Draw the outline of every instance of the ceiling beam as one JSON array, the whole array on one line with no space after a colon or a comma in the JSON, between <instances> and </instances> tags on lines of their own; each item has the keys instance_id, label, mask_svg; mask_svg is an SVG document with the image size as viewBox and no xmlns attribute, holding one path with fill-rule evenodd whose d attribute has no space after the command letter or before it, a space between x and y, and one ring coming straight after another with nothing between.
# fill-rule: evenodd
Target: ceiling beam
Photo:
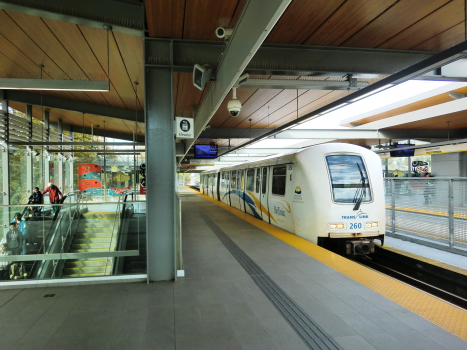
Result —
<instances>
[{"instance_id":1,"label":"ceiling beam","mask_svg":"<svg viewBox=\"0 0 467 350\"><path fill-rule=\"evenodd\" d=\"M201 132L198 138L199 139L246 139L255 138L261 136L266 133L272 129L259 129L251 128L253 129L239 128L210 128Z\"/></svg>"},{"instance_id":2,"label":"ceiling beam","mask_svg":"<svg viewBox=\"0 0 467 350\"><path fill-rule=\"evenodd\" d=\"M33 79L11 78L0 78L0 89L13 89L36 90L48 90L71 91L96 91L107 92L110 90L109 81L100 81L78 80L66 80L44 79Z\"/></svg>"},{"instance_id":3,"label":"ceiling beam","mask_svg":"<svg viewBox=\"0 0 467 350\"><path fill-rule=\"evenodd\" d=\"M268 155L275 154L286 153L298 150L298 148L270 148L272 149L266 148L244 148L231 153L238 154L261 154ZM219 146L218 151L219 156L221 156L227 152L228 152L229 148L227 147L220 147Z\"/></svg>"},{"instance_id":4,"label":"ceiling beam","mask_svg":"<svg viewBox=\"0 0 467 350\"><path fill-rule=\"evenodd\" d=\"M203 100L197 112L194 125L195 135L194 139L187 140L187 149L190 149L196 139L204 129L234 85L267 36L288 6L292 0L250 0L244 7L226 47L220 63L217 70L215 81L210 84ZM146 50L147 55L154 52Z\"/></svg>"},{"instance_id":5,"label":"ceiling beam","mask_svg":"<svg viewBox=\"0 0 467 350\"><path fill-rule=\"evenodd\" d=\"M295 129L289 130L276 134L273 138L280 139L394 139L426 139L447 138L447 130L439 129L388 129L378 130L376 129L368 130L357 128L351 129ZM467 137L467 130L463 129L454 129L449 132L450 137Z\"/></svg>"},{"instance_id":6,"label":"ceiling beam","mask_svg":"<svg viewBox=\"0 0 467 350\"><path fill-rule=\"evenodd\" d=\"M66 22L81 25L104 29L104 25L110 25L113 31L142 37L144 36L144 8L142 2L132 1L98 0L48 0L44 1L30 0L0 0L0 9Z\"/></svg>"},{"instance_id":7,"label":"ceiling beam","mask_svg":"<svg viewBox=\"0 0 467 350\"><path fill-rule=\"evenodd\" d=\"M247 147L257 142L266 137L270 137L289 129L295 126L318 116L325 119L325 114L342 107L395 85L417 77L425 73L458 60L466 57L467 53L467 41L462 42L411 66L404 69L365 88L348 95L315 110L293 121L287 123L269 132L263 136L252 140L238 147L233 148L228 152L233 152L239 148ZM372 125L374 123L364 125L373 129L380 129L385 127Z\"/></svg>"},{"instance_id":8,"label":"ceiling beam","mask_svg":"<svg viewBox=\"0 0 467 350\"><path fill-rule=\"evenodd\" d=\"M239 85L240 88L263 89L290 89L297 90L301 89L314 90L358 90L368 86L369 82L363 82L357 81L353 84L349 81L336 81L328 80L330 81L322 80L317 81L315 80L291 80L269 79L248 79Z\"/></svg>"},{"instance_id":9,"label":"ceiling beam","mask_svg":"<svg viewBox=\"0 0 467 350\"><path fill-rule=\"evenodd\" d=\"M115 107L68 99L65 99L51 96L43 95L20 90L0 90L0 98L3 98L7 100L27 104L48 107L48 108L65 110L88 114L96 115L135 122L135 118L139 122L144 122L144 113L142 112Z\"/></svg>"},{"instance_id":10,"label":"ceiling beam","mask_svg":"<svg viewBox=\"0 0 467 350\"><path fill-rule=\"evenodd\" d=\"M255 75L321 76L325 77L332 76L341 77L345 74L352 73L354 78L370 78L382 75L390 75L432 56L437 53L425 51L352 48L317 46L268 44L262 44L243 72ZM146 56L146 65L153 67L171 68L176 72L192 72L194 64L209 64L215 71L219 68L226 46L225 42L178 39L147 38L150 46ZM171 60L169 51L165 49L168 40L172 43L173 51L173 60Z\"/></svg>"}]
</instances>

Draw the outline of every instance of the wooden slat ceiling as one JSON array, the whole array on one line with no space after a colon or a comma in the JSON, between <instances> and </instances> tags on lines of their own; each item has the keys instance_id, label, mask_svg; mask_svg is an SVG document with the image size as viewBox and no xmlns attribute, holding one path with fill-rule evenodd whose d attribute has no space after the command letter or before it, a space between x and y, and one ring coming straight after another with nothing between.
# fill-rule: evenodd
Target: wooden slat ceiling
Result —
<instances>
[{"instance_id":1,"label":"wooden slat ceiling","mask_svg":"<svg viewBox=\"0 0 467 350\"><path fill-rule=\"evenodd\" d=\"M9 11L0 11L0 77L40 78L40 65L44 65L43 79L107 80L107 31L99 29L31 16ZM70 92L44 91L43 94L69 99L122 108L142 111L144 106L143 61L143 38L111 32L109 38L110 76L111 88L109 92ZM134 123L115 119L89 115L85 115L84 126L88 127L92 124L100 124L103 128L103 121L106 120L106 129L114 131L133 133ZM52 109L50 113L50 120L56 122L60 117L66 124L82 125L83 121L82 113ZM21 104L10 103L12 107L24 112L26 107ZM35 106L34 117L41 120L40 107ZM139 82L138 93L138 104L136 100L134 82ZM29 91L33 93L40 93L37 91ZM145 130L140 126L140 131Z\"/></svg>"},{"instance_id":2,"label":"wooden slat ceiling","mask_svg":"<svg viewBox=\"0 0 467 350\"><path fill-rule=\"evenodd\" d=\"M384 0L378 1L356 0L294 0L280 19L266 40L267 43L397 49L440 51L448 48L465 40L464 25L464 0L427 0L423 1L403 0ZM216 1L181 1L146 0L148 27L150 35L154 37L169 37L189 39L219 40L214 35L215 28L221 25L234 26L245 1L236 0ZM243 107L239 117L231 118L225 106L231 97L227 97L209 124L214 128L249 128L251 119L251 128L275 128L297 118L297 90L269 90L237 89L237 96L242 103ZM193 87L191 73L180 73L175 76L176 94L176 115L192 116L192 105L199 105L202 100L202 93ZM298 91L298 115L302 116L348 93L344 91L311 91ZM215 141L220 144L218 140L199 140L204 143Z\"/></svg>"},{"instance_id":3,"label":"wooden slat ceiling","mask_svg":"<svg viewBox=\"0 0 467 350\"><path fill-rule=\"evenodd\" d=\"M385 112L373 115L369 117L356 120L351 123L359 124L363 125L372 122L388 118L410 112L430 107L436 105L448 102L453 101L453 98L449 96L448 92L441 94L422 100ZM458 89L452 91L458 93L467 94L467 87L462 88ZM345 126L350 126L350 124L346 124ZM406 128L405 126L401 128Z\"/></svg>"},{"instance_id":4,"label":"wooden slat ceiling","mask_svg":"<svg viewBox=\"0 0 467 350\"><path fill-rule=\"evenodd\" d=\"M464 0L382 0L378 1L356 0L294 0L266 39L267 43L295 44L441 51L464 40ZM39 64L44 64L44 79L105 79L107 75L106 31L7 11L0 11L0 75L7 77L38 78L40 74ZM219 26L235 26L246 0L214 0L196 1L174 0L145 0L149 36L190 39L217 40L213 31ZM94 92L46 92L54 96L135 110L135 93L133 82L139 81L137 110L142 110L144 105L143 76L143 39L118 33L110 33L110 69L111 91L106 93ZM239 89L238 96L244 106L239 118L232 118L228 115L225 101L209 124L213 127L246 128L251 126L258 128L275 128L297 117L297 91ZM191 73L175 73L174 78L174 99L176 115L192 116L192 105L200 105L204 94L192 86ZM347 93L340 91L299 91L298 106L299 117ZM83 116L72 112L51 110L51 118L61 118L72 124L81 125ZM108 120L109 130L126 132L133 129L125 122ZM90 124L99 117L87 116L84 122Z\"/></svg>"}]
</instances>

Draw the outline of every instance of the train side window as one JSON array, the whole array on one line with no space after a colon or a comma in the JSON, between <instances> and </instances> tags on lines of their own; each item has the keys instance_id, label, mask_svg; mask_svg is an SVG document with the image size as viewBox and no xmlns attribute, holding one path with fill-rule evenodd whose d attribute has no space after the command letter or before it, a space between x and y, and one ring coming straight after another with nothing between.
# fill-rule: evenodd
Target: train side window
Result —
<instances>
[{"instance_id":1,"label":"train side window","mask_svg":"<svg viewBox=\"0 0 467 350\"><path fill-rule=\"evenodd\" d=\"M225 187L225 173L221 173L221 180L220 187L223 188Z\"/></svg>"},{"instance_id":2,"label":"train side window","mask_svg":"<svg viewBox=\"0 0 467 350\"><path fill-rule=\"evenodd\" d=\"M242 189L241 186L243 182L243 172L244 171L240 170L239 169L238 174L237 189Z\"/></svg>"},{"instance_id":3,"label":"train side window","mask_svg":"<svg viewBox=\"0 0 467 350\"><path fill-rule=\"evenodd\" d=\"M285 195L286 181L286 167L284 166L282 167L276 167L273 169L272 188L272 194L277 195Z\"/></svg>"},{"instance_id":4,"label":"train side window","mask_svg":"<svg viewBox=\"0 0 467 350\"><path fill-rule=\"evenodd\" d=\"M256 168L256 188L255 192L258 193L260 193L260 189L261 177L260 169L258 168Z\"/></svg>"},{"instance_id":5,"label":"train side window","mask_svg":"<svg viewBox=\"0 0 467 350\"><path fill-rule=\"evenodd\" d=\"M225 187L227 191L229 189L230 181L230 176L229 172L226 172L225 175Z\"/></svg>"},{"instance_id":6,"label":"train side window","mask_svg":"<svg viewBox=\"0 0 467 350\"><path fill-rule=\"evenodd\" d=\"M254 191L254 169L248 169L247 171L246 186L246 190L252 192Z\"/></svg>"},{"instance_id":7,"label":"train side window","mask_svg":"<svg viewBox=\"0 0 467 350\"><path fill-rule=\"evenodd\" d=\"M267 182L267 168L263 168L262 175L262 194L266 194Z\"/></svg>"}]
</instances>

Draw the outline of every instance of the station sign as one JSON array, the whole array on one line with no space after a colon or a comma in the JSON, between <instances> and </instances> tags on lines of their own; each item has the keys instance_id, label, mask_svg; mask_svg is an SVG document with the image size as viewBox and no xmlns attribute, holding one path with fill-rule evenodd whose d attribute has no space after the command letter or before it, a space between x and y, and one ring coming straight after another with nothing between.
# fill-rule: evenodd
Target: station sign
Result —
<instances>
[{"instance_id":1,"label":"station sign","mask_svg":"<svg viewBox=\"0 0 467 350\"><path fill-rule=\"evenodd\" d=\"M428 155L447 153L463 152L467 151L467 143L462 143L458 144L450 145L439 146L429 147L417 149L415 151L415 156Z\"/></svg>"},{"instance_id":2,"label":"station sign","mask_svg":"<svg viewBox=\"0 0 467 350\"><path fill-rule=\"evenodd\" d=\"M194 137L194 119L191 118L177 117L175 119L175 127L174 127L176 139L193 139Z\"/></svg>"},{"instance_id":3,"label":"station sign","mask_svg":"<svg viewBox=\"0 0 467 350\"><path fill-rule=\"evenodd\" d=\"M214 166L212 159L211 161L203 159L190 159L190 165L205 166Z\"/></svg>"}]
</instances>

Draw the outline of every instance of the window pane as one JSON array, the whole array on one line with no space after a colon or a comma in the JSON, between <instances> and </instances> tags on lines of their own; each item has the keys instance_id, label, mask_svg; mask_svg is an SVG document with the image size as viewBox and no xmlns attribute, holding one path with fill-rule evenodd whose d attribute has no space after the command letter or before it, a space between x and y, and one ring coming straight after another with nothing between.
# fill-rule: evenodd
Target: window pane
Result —
<instances>
[{"instance_id":1,"label":"window pane","mask_svg":"<svg viewBox=\"0 0 467 350\"><path fill-rule=\"evenodd\" d=\"M262 193L264 194L266 193L267 181L267 168L263 168L262 185Z\"/></svg>"},{"instance_id":2,"label":"window pane","mask_svg":"<svg viewBox=\"0 0 467 350\"><path fill-rule=\"evenodd\" d=\"M254 189L254 169L248 169L247 172L246 189L248 191L253 191Z\"/></svg>"},{"instance_id":3,"label":"window pane","mask_svg":"<svg viewBox=\"0 0 467 350\"><path fill-rule=\"evenodd\" d=\"M272 194L279 195L285 195L286 179L286 167L279 167L273 169L272 190Z\"/></svg>"},{"instance_id":4,"label":"window pane","mask_svg":"<svg viewBox=\"0 0 467 350\"><path fill-rule=\"evenodd\" d=\"M354 155L335 155L326 157L327 162L331 179L331 185L335 202L348 203L356 203L361 197L363 202L371 201L371 192L369 189L369 181L365 166L361 157Z\"/></svg>"},{"instance_id":5,"label":"window pane","mask_svg":"<svg viewBox=\"0 0 467 350\"><path fill-rule=\"evenodd\" d=\"M242 182L243 178L243 171L238 171L238 178L237 185L237 189L241 189L241 187L243 180Z\"/></svg>"}]
</instances>

